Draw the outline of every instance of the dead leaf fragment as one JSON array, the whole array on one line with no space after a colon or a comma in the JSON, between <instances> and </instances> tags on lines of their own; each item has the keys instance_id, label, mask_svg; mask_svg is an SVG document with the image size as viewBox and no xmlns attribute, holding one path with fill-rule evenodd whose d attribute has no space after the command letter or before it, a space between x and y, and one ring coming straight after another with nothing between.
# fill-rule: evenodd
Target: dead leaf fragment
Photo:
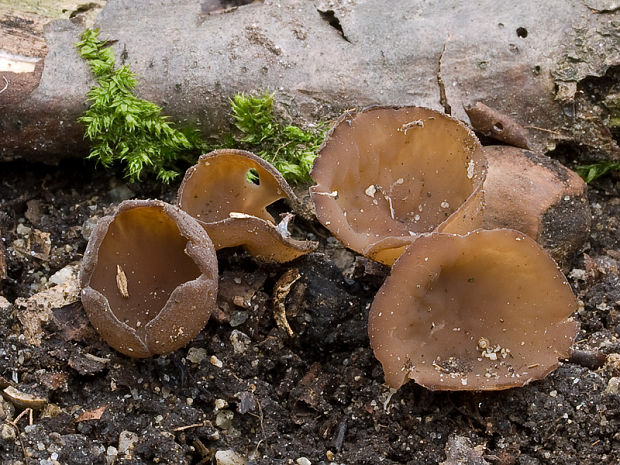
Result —
<instances>
[{"instance_id":1,"label":"dead leaf fragment","mask_svg":"<svg viewBox=\"0 0 620 465\"><path fill-rule=\"evenodd\" d=\"M446 456L446 460L439 465L488 465L488 462L483 457L484 446L482 445L473 446L471 441L465 437L454 434L449 437L449 438L445 448Z\"/></svg>"},{"instance_id":2,"label":"dead leaf fragment","mask_svg":"<svg viewBox=\"0 0 620 465\"><path fill-rule=\"evenodd\" d=\"M41 231L35 228L26 227L20 224L16 230L21 237L13 241L12 246L14 250L24 257L34 257L43 261L49 261L51 251L52 247L51 242L51 234L48 232Z\"/></svg>"},{"instance_id":3,"label":"dead leaf fragment","mask_svg":"<svg viewBox=\"0 0 620 465\"><path fill-rule=\"evenodd\" d=\"M68 362L69 366L83 376L92 375L99 373L106 369L108 360L98 357L88 356L91 354L86 354L84 355L75 355L71 356Z\"/></svg>"},{"instance_id":4,"label":"dead leaf fragment","mask_svg":"<svg viewBox=\"0 0 620 465\"><path fill-rule=\"evenodd\" d=\"M98 335L94 329L90 324L88 319L80 302L74 302L74 303L58 308L53 309L53 320L55 333L63 340L67 342L72 341L84 342L88 341L93 342L98 340Z\"/></svg>"},{"instance_id":5,"label":"dead leaf fragment","mask_svg":"<svg viewBox=\"0 0 620 465\"><path fill-rule=\"evenodd\" d=\"M51 391L61 390L66 391L67 389L67 384L69 377L68 373L60 372L44 372L40 377L40 381L43 386Z\"/></svg>"},{"instance_id":6,"label":"dead leaf fragment","mask_svg":"<svg viewBox=\"0 0 620 465\"><path fill-rule=\"evenodd\" d=\"M129 299L128 285L127 278L125 273L120 265L117 265L116 270L116 281L117 287L122 296Z\"/></svg>"},{"instance_id":7,"label":"dead leaf fragment","mask_svg":"<svg viewBox=\"0 0 620 465\"><path fill-rule=\"evenodd\" d=\"M95 409L85 411L78 416L75 420L76 423L92 420L99 420L108 407L106 404Z\"/></svg>"}]
</instances>

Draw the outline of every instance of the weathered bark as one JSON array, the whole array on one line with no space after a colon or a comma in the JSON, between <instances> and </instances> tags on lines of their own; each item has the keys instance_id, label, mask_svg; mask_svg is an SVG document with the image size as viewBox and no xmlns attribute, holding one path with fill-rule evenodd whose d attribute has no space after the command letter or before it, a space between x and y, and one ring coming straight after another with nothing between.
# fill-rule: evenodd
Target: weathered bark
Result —
<instances>
[{"instance_id":1,"label":"weathered bark","mask_svg":"<svg viewBox=\"0 0 620 465\"><path fill-rule=\"evenodd\" d=\"M579 92L579 83L589 76L602 76L619 62L617 11L597 10L580 0L553 0L544 4L534 0L508 3L485 0L476 3L408 0L393 6L378 0L361 0L357 2L292 0L281 2L267 0L212 15L199 2L184 0L171 5L157 0L110 0L95 22L103 38L114 40L118 62L130 65L140 78L139 94L162 105L175 121L195 125L212 135L229 125L229 98L237 92L276 90L280 110L299 122L337 115L342 109L377 104L411 104L446 110L468 122L464 107L482 102L512 118L527 129L531 148L545 152L560 141L584 146L602 157L620 159L619 150L604 122L610 112ZM0 72L10 83L0 97L0 161L18 158L55 160L63 156L84 153L83 129L75 120L86 109L85 94L94 83L87 66L73 47L85 26L78 21L58 20L44 26L44 43L39 52L8 50L37 60L34 70L24 73ZM1 23L0 30L5 33L8 25ZM4 38L0 49L7 52Z\"/></svg>"}]
</instances>

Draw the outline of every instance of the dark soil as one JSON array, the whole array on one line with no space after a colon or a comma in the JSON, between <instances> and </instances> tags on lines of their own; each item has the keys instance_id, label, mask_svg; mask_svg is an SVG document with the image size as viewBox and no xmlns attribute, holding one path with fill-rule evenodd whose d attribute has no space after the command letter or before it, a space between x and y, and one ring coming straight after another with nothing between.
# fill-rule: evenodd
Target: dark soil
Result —
<instances>
[{"instance_id":1,"label":"dark soil","mask_svg":"<svg viewBox=\"0 0 620 465\"><path fill-rule=\"evenodd\" d=\"M620 215L619 180L609 177L593 184L589 194L593 217L591 235L586 251L576 261L568 278L583 305L576 315L581 324L574 355L544 380L499 393L431 392L411 382L395 393L383 386L383 373L368 344L366 322L369 305L389 270L343 249L320 225L298 220L296 233L321 241L320 251L286 265L261 266L242 251L222 251L219 256L221 281L220 312L190 345L169 355L137 361L118 354L101 341L88 322L79 301L62 303L41 324L39 346L27 338L25 326L34 317L22 300L49 287L48 279L57 271L80 260L93 219L102 216L124 197L173 199L177 187L162 188L152 184L126 186L121 178L74 159L54 168L15 163L0 165L0 229L7 262L7 278L0 282L0 292L9 302L0 303L0 383L46 399L44 406L15 419L25 409L8 400L0 402L0 463L5 464L195 464L220 463L295 464L435 464L446 460L451 464L620 464L620 397L617 386L620 362L609 354L620 354ZM301 275L286 299L286 312L294 337L277 327L273 316L272 293L279 277L294 267ZM245 461L223 461L223 451L236 451Z\"/></svg>"}]
</instances>

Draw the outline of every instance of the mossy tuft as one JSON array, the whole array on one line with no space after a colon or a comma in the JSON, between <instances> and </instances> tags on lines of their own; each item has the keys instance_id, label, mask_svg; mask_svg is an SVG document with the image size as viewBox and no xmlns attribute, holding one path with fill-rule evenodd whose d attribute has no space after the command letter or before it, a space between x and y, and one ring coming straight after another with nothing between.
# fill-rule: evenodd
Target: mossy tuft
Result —
<instances>
[{"instance_id":1,"label":"mossy tuft","mask_svg":"<svg viewBox=\"0 0 620 465\"><path fill-rule=\"evenodd\" d=\"M321 123L305 130L293 125L284 125L276 121L273 114L274 95L266 92L259 96L240 94L236 95L231 99L232 113L235 125L242 135L236 139L245 149L252 151L262 158L272 163L287 181L294 183L302 183L311 181L310 172L326 131L325 124Z\"/></svg>"},{"instance_id":2,"label":"mossy tuft","mask_svg":"<svg viewBox=\"0 0 620 465\"><path fill-rule=\"evenodd\" d=\"M275 166L289 183L310 182L310 171L325 134L325 124L320 124L305 130L293 125L285 125L276 121L273 114L273 94L266 92L258 96L238 94L231 99L232 115L236 127L241 133L237 135L227 134L213 144L205 143L196 130L177 130L161 112L161 108L152 102L137 97L132 93L137 84L136 76L126 65L115 69L115 58L109 43L99 39L99 30L87 29L76 45L81 55L88 63L97 81L97 85L86 95L91 107L78 120L86 125L85 137L93 143L89 158L107 167L117 163L123 165L126 177L133 182L141 180L143 174L153 174L162 182L167 184L180 174L178 163L183 160L193 164L197 154L224 147L240 147L252 151Z\"/></svg>"},{"instance_id":3,"label":"mossy tuft","mask_svg":"<svg viewBox=\"0 0 620 465\"><path fill-rule=\"evenodd\" d=\"M176 166L178 160L196 147L194 134L178 131L161 113L161 108L152 102L138 98L132 93L137 84L135 74L131 72L128 66L122 66L116 69L114 55L109 43L98 38L99 31L87 29L76 45L82 57L87 60L98 84L88 92L88 100L92 105L78 120L86 125L85 137L95 143L88 157L108 167L115 163L123 164L125 175L133 182L140 180L144 172L155 174L158 180L168 183L180 174Z\"/></svg>"}]
</instances>

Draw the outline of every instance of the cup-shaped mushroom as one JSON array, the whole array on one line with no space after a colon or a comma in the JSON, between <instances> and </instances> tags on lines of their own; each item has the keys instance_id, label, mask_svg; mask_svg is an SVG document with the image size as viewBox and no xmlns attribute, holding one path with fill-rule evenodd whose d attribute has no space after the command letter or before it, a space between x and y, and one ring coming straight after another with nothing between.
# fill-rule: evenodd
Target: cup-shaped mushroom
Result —
<instances>
[{"instance_id":1,"label":"cup-shaped mushroom","mask_svg":"<svg viewBox=\"0 0 620 465\"><path fill-rule=\"evenodd\" d=\"M170 352L183 346L194 338L206 324L215 305L218 280L217 258L211 240L197 221L177 207L158 200L129 200L121 203L112 215L101 219L91 234L80 272L81 300L91 323L108 344L121 353L137 358Z\"/></svg>"},{"instance_id":2,"label":"cup-shaped mushroom","mask_svg":"<svg viewBox=\"0 0 620 465\"><path fill-rule=\"evenodd\" d=\"M319 221L349 248L390 266L416 235L433 231L464 234L480 226L483 200L482 184L486 173L486 161L479 142L473 133L464 124L449 116L430 109L418 107L387 108L379 107L355 113L347 113L338 120L325 141L311 173L317 184L310 189Z\"/></svg>"},{"instance_id":3,"label":"cup-shaped mushroom","mask_svg":"<svg viewBox=\"0 0 620 465\"><path fill-rule=\"evenodd\" d=\"M572 260L589 236L591 218L587 196L587 185L578 175L555 160L541 154L515 147L505 146L486 146L484 150L488 163L488 172L483 186L485 194L485 204L482 227L486 229L509 228L521 231L539 242L565 270Z\"/></svg>"},{"instance_id":4,"label":"cup-shaped mushroom","mask_svg":"<svg viewBox=\"0 0 620 465\"><path fill-rule=\"evenodd\" d=\"M533 380L541 379L557 367L559 357L567 357L579 326L569 317L578 307L577 301L564 276L550 256L532 239L515 230L500 229L489 231L477 230L463 236L450 234L432 233L418 237L395 263L389 276L375 298L369 314L369 334L374 353L383 366L386 383L396 389L411 379L432 390L499 390L523 385Z\"/></svg>"},{"instance_id":5,"label":"cup-shaped mushroom","mask_svg":"<svg viewBox=\"0 0 620 465\"><path fill-rule=\"evenodd\" d=\"M269 262L284 262L292 260L315 249L318 245L314 242L295 240L289 236L288 223L292 215L287 215L278 225L267 210L268 206L283 198L294 199L295 195L280 173L270 163L247 151L231 149L222 149L201 156L197 164L188 169L179 189L177 202L179 207L197 219L210 236L217 250L228 247L243 246L258 259Z\"/></svg>"}]
</instances>

